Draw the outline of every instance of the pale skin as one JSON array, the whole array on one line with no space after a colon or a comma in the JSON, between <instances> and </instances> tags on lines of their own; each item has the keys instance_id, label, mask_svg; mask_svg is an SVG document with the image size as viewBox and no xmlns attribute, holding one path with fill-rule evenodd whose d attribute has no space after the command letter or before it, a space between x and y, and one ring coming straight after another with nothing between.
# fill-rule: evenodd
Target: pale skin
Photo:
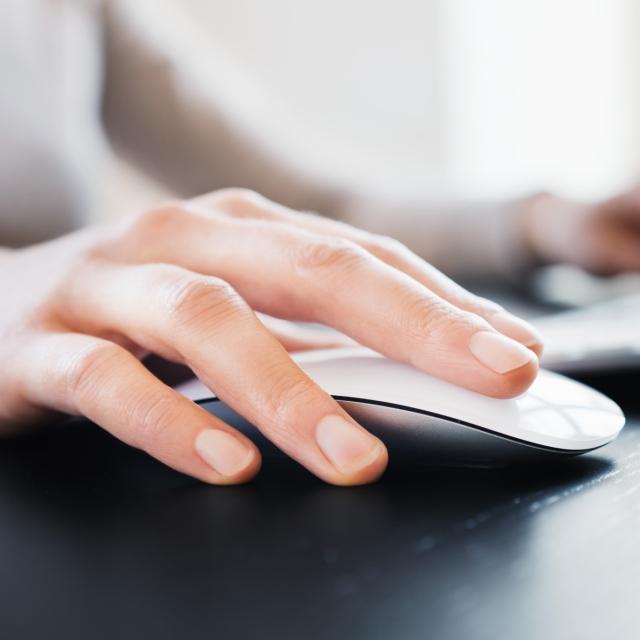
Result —
<instances>
[{"instance_id":1,"label":"pale skin","mask_svg":"<svg viewBox=\"0 0 640 640\"><path fill-rule=\"evenodd\" d=\"M597 203L573 201L548 194L542 194L532 199L526 209L522 218L523 235L533 255L543 262L565 262L574 264L600 275L612 275L640 270L640 185Z\"/></svg>"},{"instance_id":2,"label":"pale skin","mask_svg":"<svg viewBox=\"0 0 640 640\"><path fill-rule=\"evenodd\" d=\"M222 400L254 424L283 451L320 478L337 485L365 484L378 478L387 465L386 446L347 415L338 404L300 370L287 351L336 345L352 340L459 385L490 396L507 399L525 391L536 377L543 340L530 325L489 301L464 290L399 243L325 218L290 210L252 192L230 188L190 200L168 203L117 224L86 229L50 242L20 250L0 252L0 277L4 299L0 328L0 425L6 434L49 417L55 411L86 416L112 434L175 469L212 484L235 484L249 481L260 469L260 453L250 440L164 384L140 362L148 352L190 367ZM281 319L320 322L338 331L334 334L304 332Z\"/></svg>"}]
</instances>

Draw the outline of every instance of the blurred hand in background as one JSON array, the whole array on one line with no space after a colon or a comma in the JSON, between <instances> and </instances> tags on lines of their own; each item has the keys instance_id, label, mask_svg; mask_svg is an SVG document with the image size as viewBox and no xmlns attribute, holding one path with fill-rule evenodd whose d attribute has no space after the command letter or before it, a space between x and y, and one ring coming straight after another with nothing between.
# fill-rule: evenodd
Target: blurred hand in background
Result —
<instances>
[{"instance_id":1,"label":"blurred hand in background","mask_svg":"<svg viewBox=\"0 0 640 640\"><path fill-rule=\"evenodd\" d=\"M547 194L532 197L523 208L522 231L525 243L535 260L541 263L570 263L599 275L612 275L630 271L640 271L640 185L615 196L598 202L581 202Z\"/></svg>"}]
</instances>

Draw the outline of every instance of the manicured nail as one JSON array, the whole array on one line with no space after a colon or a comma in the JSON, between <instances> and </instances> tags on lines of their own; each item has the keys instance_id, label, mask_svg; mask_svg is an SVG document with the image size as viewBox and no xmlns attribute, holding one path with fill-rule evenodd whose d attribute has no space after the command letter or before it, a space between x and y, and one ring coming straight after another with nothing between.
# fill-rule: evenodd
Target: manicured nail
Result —
<instances>
[{"instance_id":1,"label":"manicured nail","mask_svg":"<svg viewBox=\"0 0 640 640\"><path fill-rule=\"evenodd\" d=\"M531 347L543 344L543 339L540 333L531 325L527 322L507 312L502 311L489 316L489 321L494 328L500 332L528 347Z\"/></svg>"},{"instance_id":2,"label":"manicured nail","mask_svg":"<svg viewBox=\"0 0 640 640\"><path fill-rule=\"evenodd\" d=\"M328 415L320 420L316 429L316 440L321 450L337 470L343 473L352 473L368 465L378 457L383 450L383 446L381 442L362 428L355 425L349 421L338 415Z\"/></svg>"},{"instance_id":3,"label":"manicured nail","mask_svg":"<svg viewBox=\"0 0 640 640\"><path fill-rule=\"evenodd\" d=\"M497 373L503 374L523 366L529 363L537 361L537 357L530 349L500 333L488 331L481 331L474 334L470 340L469 347L473 355L483 364Z\"/></svg>"},{"instance_id":4,"label":"manicured nail","mask_svg":"<svg viewBox=\"0 0 640 640\"><path fill-rule=\"evenodd\" d=\"M214 470L224 476L235 476L249 465L255 453L232 435L219 429L207 429L200 432L195 441L195 448L199 456Z\"/></svg>"}]
</instances>

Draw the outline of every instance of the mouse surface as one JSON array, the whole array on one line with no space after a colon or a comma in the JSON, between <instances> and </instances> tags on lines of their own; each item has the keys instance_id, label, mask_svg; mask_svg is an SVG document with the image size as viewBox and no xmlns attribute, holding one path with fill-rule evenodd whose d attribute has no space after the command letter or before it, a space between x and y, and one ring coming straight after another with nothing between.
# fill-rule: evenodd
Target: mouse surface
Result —
<instances>
[{"instance_id":1,"label":"mouse surface","mask_svg":"<svg viewBox=\"0 0 640 640\"><path fill-rule=\"evenodd\" d=\"M339 401L343 408L364 426L384 441L392 455L399 454L429 463L490 465L525 459L540 459L584 453L605 445L616 437L624 425L625 418L617 404L597 391L563 376L542 370L527 393L513 399L494 399L457 386L363 348L347 348L298 353L293 357L309 376ZM251 436L267 455L277 450L250 425L221 402L200 381L194 380L178 387L179 391L199 402L208 410Z\"/></svg>"}]
</instances>

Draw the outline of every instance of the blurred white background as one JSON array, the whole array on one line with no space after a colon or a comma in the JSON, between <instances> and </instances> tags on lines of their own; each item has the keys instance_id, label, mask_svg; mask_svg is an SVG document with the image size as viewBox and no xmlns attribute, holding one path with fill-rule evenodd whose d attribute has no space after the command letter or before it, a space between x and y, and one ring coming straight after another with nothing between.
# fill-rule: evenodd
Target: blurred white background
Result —
<instances>
[{"instance_id":1,"label":"blurred white background","mask_svg":"<svg viewBox=\"0 0 640 640\"><path fill-rule=\"evenodd\" d=\"M638 80L640 49L636 43L640 19L640 3L630 0L322 0L183 0L179 3L146 2L159 23L171 24L190 45L194 61L201 65L223 53L241 75L282 109L282 113L332 149L336 158L346 159L376 180L419 182L466 195L502 196L543 187L582 197L601 196L636 179L640 162L640 87ZM129 210L160 196L158 188L120 163L114 164L104 205L108 211L124 206L120 198L124 193ZM184 19L174 23L176 9Z\"/></svg>"}]
</instances>

